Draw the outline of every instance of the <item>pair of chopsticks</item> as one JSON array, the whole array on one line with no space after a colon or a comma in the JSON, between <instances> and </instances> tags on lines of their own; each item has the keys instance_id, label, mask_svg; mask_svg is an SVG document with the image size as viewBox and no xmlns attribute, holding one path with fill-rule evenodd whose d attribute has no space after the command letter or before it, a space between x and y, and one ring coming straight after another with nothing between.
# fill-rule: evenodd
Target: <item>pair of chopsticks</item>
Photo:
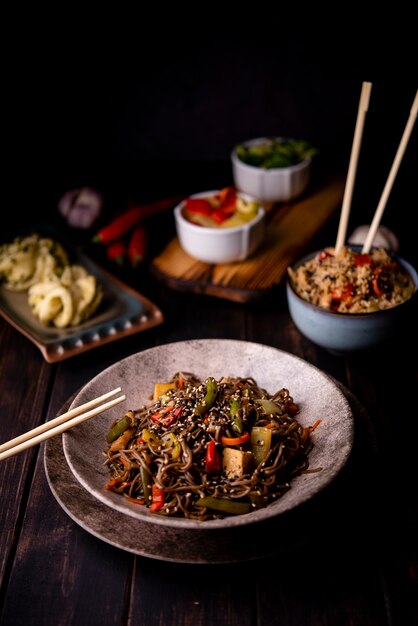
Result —
<instances>
[{"instance_id":1,"label":"pair of chopsticks","mask_svg":"<svg viewBox=\"0 0 418 626\"><path fill-rule=\"evenodd\" d=\"M111 391L71 410L5 443L0 445L0 461L16 454L43 441L61 433L113 407L126 399L125 394L106 402L105 401L119 393L122 389L119 387Z\"/></svg>"},{"instance_id":2,"label":"pair of chopsticks","mask_svg":"<svg viewBox=\"0 0 418 626\"><path fill-rule=\"evenodd\" d=\"M363 82L359 105L357 118L345 189L344 193L339 225L335 247L335 251L338 252L344 244L354 185L358 159L361 143L365 119L368 108L372 84L369 82ZM362 254L368 254L375 236L397 173L415 123L418 111L418 92L417 90L413 103L402 137L391 168L362 249Z\"/></svg>"}]
</instances>

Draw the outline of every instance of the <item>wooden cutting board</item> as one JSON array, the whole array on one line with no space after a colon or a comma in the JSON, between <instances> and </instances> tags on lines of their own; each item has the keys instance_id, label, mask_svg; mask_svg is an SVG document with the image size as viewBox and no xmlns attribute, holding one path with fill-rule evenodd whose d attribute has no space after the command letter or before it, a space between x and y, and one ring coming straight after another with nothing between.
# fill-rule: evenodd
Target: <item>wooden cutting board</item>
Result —
<instances>
[{"instance_id":1,"label":"wooden cutting board","mask_svg":"<svg viewBox=\"0 0 418 626\"><path fill-rule=\"evenodd\" d=\"M155 276L174 289L205 294L240 302L247 302L260 299L280 283L286 273L287 267L299 258L310 241L342 203L345 181L343 176L328 176L303 196L295 200L266 207L267 213L266 237L258 250L247 260L235 263L214 265L207 264L196 260L183 251L177 237L170 241L160 254L152 261L150 269Z\"/></svg>"}]
</instances>

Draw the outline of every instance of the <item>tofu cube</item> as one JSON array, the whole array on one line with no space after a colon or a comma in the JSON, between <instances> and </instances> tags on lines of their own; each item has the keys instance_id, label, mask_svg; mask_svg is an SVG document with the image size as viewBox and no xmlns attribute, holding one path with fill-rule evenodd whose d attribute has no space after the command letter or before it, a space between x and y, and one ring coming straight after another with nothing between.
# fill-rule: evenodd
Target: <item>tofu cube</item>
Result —
<instances>
[{"instance_id":1,"label":"tofu cube","mask_svg":"<svg viewBox=\"0 0 418 626\"><path fill-rule=\"evenodd\" d=\"M251 471L253 464L253 454L249 451L244 451L229 447L225 447L223 451L223 473L229 478L240 478L245 474Z\"/></svg>"},{"instance_id":2,"label":"tofu cube","mask_svg":"<svg viewBox=\"0 0 418 626\"><path fill-rule=\"evenodd\" d=\"M169 390L175 387L175 383L156 383L154 387L154 394L153 399L154 401L158 400L161 396Z\"/></svg>"}]
</instances>

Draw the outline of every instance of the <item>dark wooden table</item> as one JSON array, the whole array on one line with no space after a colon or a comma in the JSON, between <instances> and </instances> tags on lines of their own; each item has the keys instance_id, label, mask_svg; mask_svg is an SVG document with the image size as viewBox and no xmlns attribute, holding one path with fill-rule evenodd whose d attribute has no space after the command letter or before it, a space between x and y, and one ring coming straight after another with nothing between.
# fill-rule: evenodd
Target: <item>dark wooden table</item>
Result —
<instances>
[{"instance_id":1,"label":"dark wooden table","mask_svg":"<svg viewBox=\"0 0 418 626\"><path fill-rule=\"evenodd\" d=\"M262 301L245 304L173 290L140 272L124 278L161 308L165 319L162 325L52 365L45 362L36 346L0 318L0 441L7 440L55 416L77 390L104 368L138 351L169 342L199 338L241 339L269 345L304 358L343 384L358 404L354 451L342 477L291 524L263 537L275 554L258 560L245 561L246 545L242 546L242 562L219 565L183 564L142 557L109 545L75 523L53 497L44 470L44 443L0 463L1 516L0 523L1 625L107 625L138 624L149 626L271 626L275 625L298 626L413 626L417 617L417 457L418 425L415 395L417 385L416 332L371 352L344 357L327 353L301 336L289 318L283 285ZM415 248L402 249L407 259L416 256ZM404 226L406 246L411 240Z\"/></svg>"}]
</instances>

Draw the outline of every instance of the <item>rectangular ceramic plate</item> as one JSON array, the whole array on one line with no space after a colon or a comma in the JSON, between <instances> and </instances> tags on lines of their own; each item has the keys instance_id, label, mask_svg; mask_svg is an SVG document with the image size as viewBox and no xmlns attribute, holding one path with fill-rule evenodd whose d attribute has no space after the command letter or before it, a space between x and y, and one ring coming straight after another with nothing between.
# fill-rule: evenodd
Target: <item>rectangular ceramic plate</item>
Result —
<instances>
[{"instance_id":1,"label":"rectangular ceramic plate","mask_svg":"<svg viewBox=\"0 0 418 626\"><path fill-rule=\"evenodd\" d=\"M46 327L32 313L27 302L27 293L12 292L0 284L0 313L5 319L39 348L46 361L51 363L63 360L88 350L150 328L163 322L162 312L151 301L122 282L101 268L88 257L74 249L66 243L61 241L69 253L72 263L78 263L84 266L88 272L95 275L103 288L103 300L95 314L88 320L77 326L60 329L50 326ZM60 237L44 226L40 226L31 230L60 241Z\"/></svg>"}]
</instances>

